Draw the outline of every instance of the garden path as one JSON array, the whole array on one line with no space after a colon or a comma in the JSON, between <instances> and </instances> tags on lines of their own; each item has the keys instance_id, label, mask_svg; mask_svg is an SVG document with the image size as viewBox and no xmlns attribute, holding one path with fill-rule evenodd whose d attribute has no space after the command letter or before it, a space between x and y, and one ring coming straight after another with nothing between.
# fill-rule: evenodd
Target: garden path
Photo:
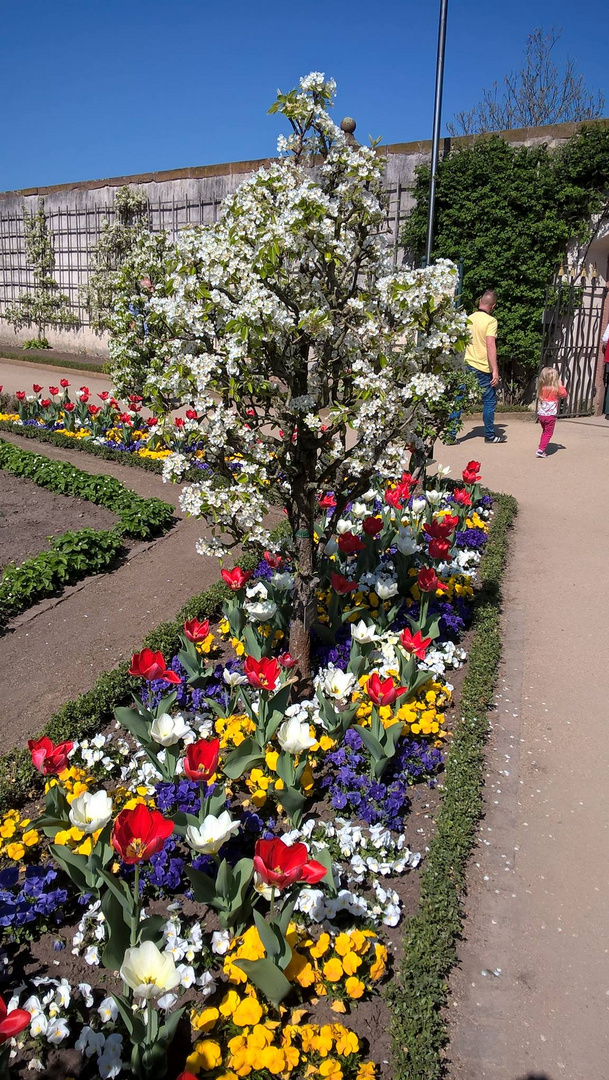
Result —
<instances>
[{"instance_id":1,"label":"garden path","mask_svg":"<svg viewBox=\"0 0 609 1080\"><path fill-rule=\"evenodd\" d=\"M197 555L195 542L204 532L200 522L185 519L176 508L177 524L164 536L148 544L135 545L131 557L111 573L93 576L66 590L62 596L44 601L14 621L13 630L0 638L0 670L3 676L0 703L0 734L4 750L24 743L26 738L38 732L51 715L67 701L88 690L101 672L108 670L139 648L144 637L163 621L171 619L189 598L218 580L218 561ZM69 451L2 432L2 438L53 459L67 461L90 473L112 475L143 496L157 496L178 507L179 486L163 484L159 475L95 458L79 451Z\"/></svg>"},{"instance_id":2,"label":"garden path","mask_svg":"<svg viewBox=\"0 0 609 1080\"><path fill-rule=\"evenodd\" d=\"M480 459L485 483L492 489L514 494L520 503L505 586L504 656L487 759L486 816L480 827L480 841L470 868L465 938L460 948L460 965L451 978L449 1073L451 1080L594 1080L609 1076L609 942L607 936L609 868L609 742L607 738L607 643L609 639L609 579L606 544L609 527L609 425L603 418L559 422L551 455L545 461L534 458L539 430L528 417L509 420L507 445L485 445L479 421L470 421L456 447L437 447L438 458L458 475L467 459Z\"/></svg>"}]
</instances>

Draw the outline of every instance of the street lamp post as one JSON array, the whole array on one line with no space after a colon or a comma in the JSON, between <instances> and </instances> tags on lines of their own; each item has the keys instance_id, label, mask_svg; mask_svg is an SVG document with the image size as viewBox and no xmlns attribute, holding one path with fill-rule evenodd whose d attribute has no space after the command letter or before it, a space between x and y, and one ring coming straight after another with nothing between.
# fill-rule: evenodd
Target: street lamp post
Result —
<instances>
[{"instance_id":1,"label":"street lamp post","mask_svg":"<svg viewBox=\"0 0 609 1080\"><path fill-rule=\"evenodd\" d=\"M436 69L435 92L432 147L430 194L425 257L425 264L430 265L433 237L436 191L436 175L438 166L444 67L447 16L448 0L441 0Z\"/></svg>"}]
</instances>

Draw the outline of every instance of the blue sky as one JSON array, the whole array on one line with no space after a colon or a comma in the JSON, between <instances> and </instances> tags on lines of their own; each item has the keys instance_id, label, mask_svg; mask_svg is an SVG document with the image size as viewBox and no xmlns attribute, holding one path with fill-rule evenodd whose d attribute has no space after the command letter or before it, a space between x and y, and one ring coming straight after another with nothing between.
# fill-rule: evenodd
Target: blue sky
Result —
<instances>
[{"instance_id":1,"label":"blue sky","mask_svg":"<svg viewBox=\"0 0 609 1080\"><path fill-rule=\"evenodd\" d=\"M0 190L4 190L260 157L273 153L281 122L265 115L278 87L287 90L311 69L333 75L338 84L337 120L347 113L356 117L360 142L371 135L392 143L430 137L439 0L310 0L306 2L222 0L96 0L31 0L4 7L0 48L0 91L3 108L0 160ZM591 89L604 91L609 106L609 4L604 0L589 0L581 7L565 0L507 0L501 5L482 0L449 0L444 120L479 101L482 89L519 64L526 36L535 26L564 28L557 59L572 56Z\"/></svg>"}]
</instances>

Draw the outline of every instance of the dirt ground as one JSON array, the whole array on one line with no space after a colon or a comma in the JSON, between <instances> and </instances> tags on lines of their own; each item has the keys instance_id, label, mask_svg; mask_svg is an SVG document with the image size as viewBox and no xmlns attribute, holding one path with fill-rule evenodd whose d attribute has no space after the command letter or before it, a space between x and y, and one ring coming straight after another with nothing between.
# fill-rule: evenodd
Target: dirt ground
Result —
<instances>
[{"instance_id":1,"label":"dirt ground","mask_svg":"<svg viewBox=\"0 0 609 1080\"><path fill-rule=\"evenodd\" d=\"M48 538L57 536L69 530L77 530L85 528L110 529L117 523L117 516L107 509L86 501L52 493L30 481L0 470L0 571L8 562L20 563L48 547Z\"/></svg>"},{"instance_id":2,"label":"dirt ground","mask_svg":"<svg viewBox=\"0 0 609 1080\"><path fill-rule=\"evenodd\" d=\"M601 1080L609 1076L609 976L607 928L609 872L609 745L607 737L606 651L609 638L609 576L606 571L606 538L609 525L609 424L603 418L559 422L547 460L534 457L540 431L529 418L511 420L505 425L507 445L485 445L479 422L469 423L458 446L436 448L439 461L451 465L456 476L470 457L481 461L484 480L493 489L513 493L520 503L505 591L504 658L487 758L486 819L481 823L479 844L470 867L465 938L460 948L460 965L451 978L449 1080Z\"/></svg>"}]
</instances>

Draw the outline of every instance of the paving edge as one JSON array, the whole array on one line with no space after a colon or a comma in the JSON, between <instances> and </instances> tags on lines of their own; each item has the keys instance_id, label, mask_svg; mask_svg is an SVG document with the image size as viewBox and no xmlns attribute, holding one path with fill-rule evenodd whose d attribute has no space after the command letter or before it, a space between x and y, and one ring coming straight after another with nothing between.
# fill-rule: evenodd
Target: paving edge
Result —
<instances>
[{"instance_id":1,"label":"paving edge","mask_svg":"<svg viewBox=\"0 0 609 1080\"><path fill-rule=\"evenodd\" d=\"M474 611L473 636L459 704L459 720L448 755L442 796L434 834L422 873L419 910L404 928L404 959L387 996L391 1011L395 1069L394 1080L438 1080L445 1072L444 1048L449 1040L444 1012L448 993L447 977L457 961L457 944L462 930L467 864L475 844L477 824L483 812L485 745L489 730L489 716L502 653L501 588L509 551L509 532L517 513L517 501L510 495L494 494L495 506L487 547L480 565L480 587Z\"/></svg>"}]
</instances>

